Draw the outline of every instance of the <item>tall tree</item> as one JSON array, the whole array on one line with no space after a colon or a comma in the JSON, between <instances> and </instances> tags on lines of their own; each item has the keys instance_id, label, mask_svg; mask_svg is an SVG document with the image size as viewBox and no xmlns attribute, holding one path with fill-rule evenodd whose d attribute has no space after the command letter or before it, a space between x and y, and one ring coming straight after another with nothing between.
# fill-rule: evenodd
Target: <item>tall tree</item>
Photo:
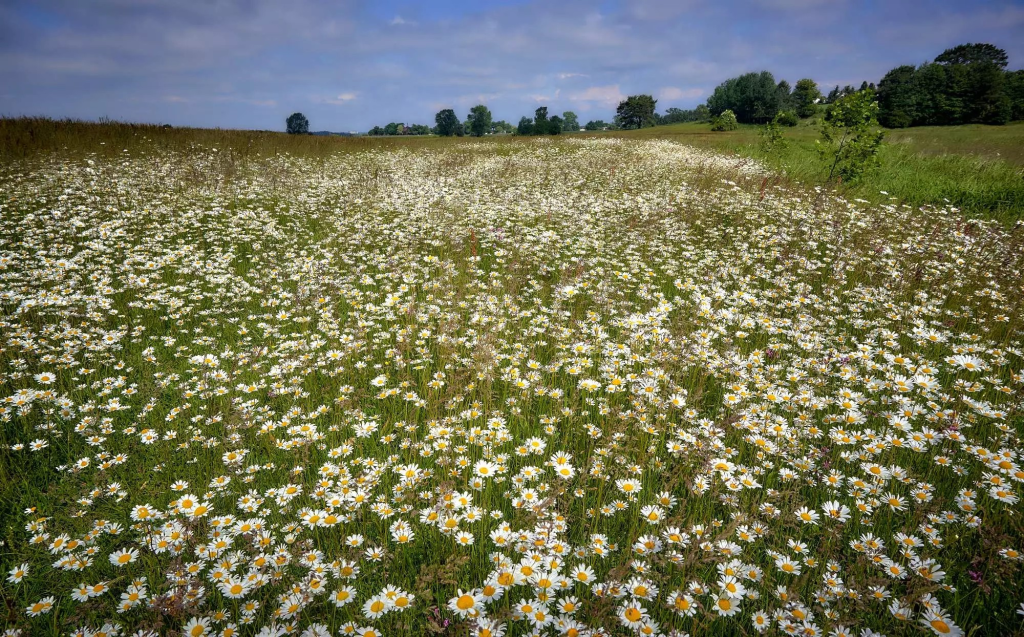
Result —
<instances>
[{"instance_id":1,"label":"tall tree","mask_svg":"<svg viewBox=\"0 0 1024 637\"><path fill-rule=\"evenodd\" d=\"M1008 57L1006 51L991 44L985 43L968 43L947 49L934 59L936 63L949 65L958 64L990 63L995 65L1000 69L1005 69L1008 63Z\"/></svg>"},{"instance_id":2,"label":"tall tree","mask_svg":"<svg viewBox=\"0 0 1024 637\"><path fill-rule=\"evenodd\" d=\"M563 131L570 132L578 132L580 127L577 116L573 111L566 111L562 113L563 127Z\"/></svg>"},{"instance_id":3,"label":"tall tree","mask_svg":"<svg viewBox=\"0 0 1024 637\"><path fill-rule=\"evenodd\" d=\"M655 116L656 100L650 95L634 95L619 103L616 112L616 116L622 128L629 129L637 129L655 125Z\"/></svg>"},{"instance_id":4,"label":"tall tree","mask_svg":"<svg viewBox=\"0 0 1024 637\"><path fill-rule=\"evenodd\" d=\"M759 73L749 73L727 80L717 87L708 100L708 106L712 115L716 116L727 110L732 110L740 123L762 123L772 120L781 108L778 88L771 73L767 71Z\"/></svg>"},{"instance_id":5,"label":"tall tree","mask_svg":"<svg viewBox=\"0 0 1024 637\"><path fill-rule=\"evenodd\" d=\"M441 136L452 136L460 134L462 127L457 117L452 109L443 109L436 114L435 119L437 130L437 134Z\"/></svg>"},{"instance_id":6,"label":"tall tree","mask_svg":"<svg viewBox=\"0 0 1024 637\"><path fill-rule=\"evenodd\" d=\"M791 97L798 116L802 118L810 117L815 114L817 107L817 103L822 97L820 90L814 80L808 78L804 78L797 81Z\"/></svg>"},{"instance_id":7,"label":"tall tree","mask_svg":"<svg viewBox=\"0 0 1024 637\"><path fill-rule=\"evenodd\" d=\"M1005 86L1006 94L1010 101L1011 105L1011 120L1024 120L1024 69L1006 73Z\"/></svg>"},{"instance_id":8,"label":"tall tree","mask_svg":"<svg viewBox=\"0 0 1024 637\"><path fill-rule=\"evenodd\" d=\"M490 110L483 104L472 107L468 116L470 134L479 138L490 130L492 121L492 115Z\"/></svg>"},{"instance_id":9,"label":"tall tree","mask_svg":"<svg viewBox=\"0 0 1024 637\"><path fill-rule=\"evenodd\" d=\"M913 65L904 65L891 70L879 82L877 95L879 107L878 120L881 125L890 128L902 128L914 125L919 119L917 99L916 93L918 89L916 76L917 70Z\"/></svg>"},{"instance_id":10,"label":"tall tree","mask_svg":"<svg viewBox=\"0 0 1024 637\"><path fill-rule=\"evenodd\" d=\"M533 134L534 130L533 122L530 118L523 116L519 121L516 130L518 135L529 135Z\"/></svg>"},{"instance_id":11,"label":"tall tree","mask_svg":"<svg viewBox=\"0 0 1024 637\"><path fill-rule=\"evenodd\" d=\"M533 125L533 134L540 135L548 134L549 121L548 120L548 111L547 107L540 107L536 109Z\"/></svg>"},{"instance_id":12,"label":"tall tree","mask_svg":"<svg viewBox=\"0 0 1024 637\"><path fill-rule=\"evenodd\" d=\"M288 134L309 134L309 123L307 118L300 112L296 112L289 116L286 121L286 129Z\"/></svg>"},{"instance_id":13,"label":"tall tree","mask_svg":"<svg viewBox=\"0 0 1024 637\"><path fill-rule=\"evenodd\" d=\"M792 90L790 85L787 81L783 79L776 84L776 89L779 100L779 110L790 110L793 108L792 103Z\"/></svg>"},{"instance_id":14,"label":"tall tree","mask_svg":"<svg viewBox=\"0 0 1024 637\"><path fill-rule=\"evenodd\" d=\"M560 135L563 131L563 125L564 123L562 118L556 115L551 117L548 123L548 134L553 135Z\"/></svg>"}]
</instances>

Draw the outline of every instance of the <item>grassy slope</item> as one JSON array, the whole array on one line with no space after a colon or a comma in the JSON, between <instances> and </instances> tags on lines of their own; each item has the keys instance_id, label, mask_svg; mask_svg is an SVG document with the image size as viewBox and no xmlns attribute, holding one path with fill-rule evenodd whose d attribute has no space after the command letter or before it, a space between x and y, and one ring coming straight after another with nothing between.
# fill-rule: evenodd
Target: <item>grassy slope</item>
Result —
<instances>
[{"instance_id":1,"label":"grassy slope","mask_svg":"<svg viewBox=\"0 0 1024 637\"><path fill-rule=\"evenodd\" d=\"M943 204L948 201L969 215L993 217L1012 222L1024 218L1024 121L1005 126L988 126L924 127L887 132L888 144L882 152L880 166L858 183L847 188L851 195L875 201L887 198L880 191L912 205ZM597 133L635 138L660 138L747 156L763 158L758 146L760 126L746 125L732 132L712 132L708 124L686 123L625 132ZM790 146L780 159L790 178L808 185L822 182L823 172L814 149L819 127L813 122L807 121L783 132Z\"/></svg>"}]
</instances>

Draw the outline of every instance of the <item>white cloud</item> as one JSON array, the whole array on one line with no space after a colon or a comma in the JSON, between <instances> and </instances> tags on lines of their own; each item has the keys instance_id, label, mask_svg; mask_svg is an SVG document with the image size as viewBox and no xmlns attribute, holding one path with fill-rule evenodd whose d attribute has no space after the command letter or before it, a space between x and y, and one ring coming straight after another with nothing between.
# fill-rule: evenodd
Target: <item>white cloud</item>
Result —
<instances>
[{"instance_id":1,"label":"white cloud","mask_svg":"<svg viewBox=\"0 0 1024 637\"><path fill-rule=\"evenodd\" d=\"M701 96L705 91L700 88L695 88L683 89L676 87L663 87L656 92L656 97L660 100L683 100L696 98Z\"/></svg>"},{"instance_id":2,"label":"white cloud","mask_svg":"<svg viewBox=\"0 0 1024 637\"><path fill-rule=\"evenodd\" d=\"M575 102L591 102L607 106L616 106L627 97L620 91L619 84L606 86L592 86L583 91L571 94L568 99Z\"/></svg>"}]
</instances>

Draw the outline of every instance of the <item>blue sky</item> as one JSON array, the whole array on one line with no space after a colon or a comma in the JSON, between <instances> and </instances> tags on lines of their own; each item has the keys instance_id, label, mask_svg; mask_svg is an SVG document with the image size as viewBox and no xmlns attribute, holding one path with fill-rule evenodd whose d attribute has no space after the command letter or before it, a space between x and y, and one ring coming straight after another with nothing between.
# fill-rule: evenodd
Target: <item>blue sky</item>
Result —
<instances>
[{"instance_id":1,"label":"blue sky","mask_svg":"<svg viewBox=\"0 0 1024 637\"><path fill-rule=\"evenodd\" d=\"M827 91L832 85L876 81L893 66L926 62L949 46L972 41L990 42L1008 50L1011 68L1024 68L1024 0L568 0L438 0L434 2L323 0L3 0L0 4L0 115L100 118L194 126L282 130L288 113L305 112L314 130L360 131L392 121L432 124L435 111L451 106L462 118L473 104L487 103L496 118L514 122L544 104L552 114L572 109L582 121L611 118L618 100L632 93L653 93L661 112L670 107L690 108L703 101L719 82L740 72L770 70L779 79L813 78Z\"/></svg>"}]
</instances>

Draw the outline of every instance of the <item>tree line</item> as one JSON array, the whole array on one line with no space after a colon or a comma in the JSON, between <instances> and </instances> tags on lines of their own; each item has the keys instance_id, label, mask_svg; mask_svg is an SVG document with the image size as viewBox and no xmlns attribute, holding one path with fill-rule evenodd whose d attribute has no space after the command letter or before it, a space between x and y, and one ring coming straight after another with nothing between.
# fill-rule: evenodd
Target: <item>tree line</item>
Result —
<instances>
[{"instance_id":1,"label":"tree line","mask_svg":"<svg viewBox=\"0 0 1024 637\"><path fill-rule=\"evenodd\" d=\"M1006 71L1008 59L1006 51L991 44L969 43L946 49L932 61L919 66L905 65L892 69L877 84L864 81L858 90L852 86L836 87L824 95L814 80L804 77L791 86L785 79L777 81L770 71L752 72L728 79L717 86L706 102L693 109L668 108L663 115L656 113L657 100L650 95L633 95L620 102L612 121L590 120L583 127L587 131L629 129L686 122L712 122L714 130L729 130L741 123L792 126L819 113L827 106L861 92L868 92L878 103L878 123L889 128L928 125L951 125L972 123L999 124L1024 119L1024 70ZM434 127L393 122L370 130L368 135L399 135L482 136L488 134L553 135L581 130L577 115L571 111L549 116L547 106L537 107L532 117L523 116L515 126L503 120L494 121L488 108L482 104L473 107L464 121L460 121L453 109L443 109L436 114ZM308 132L308 123L299 112L288 119L288 132Z\"/></svg>"}]
</instances>

